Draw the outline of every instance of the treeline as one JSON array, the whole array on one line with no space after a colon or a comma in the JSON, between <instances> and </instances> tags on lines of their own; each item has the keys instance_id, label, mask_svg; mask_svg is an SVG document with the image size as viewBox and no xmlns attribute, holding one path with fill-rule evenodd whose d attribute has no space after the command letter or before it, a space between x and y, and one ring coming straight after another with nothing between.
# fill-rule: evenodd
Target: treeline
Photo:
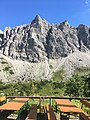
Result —
<instances>
[{"instance_id":1,"label":"treeline","mask_svg":"<svg viewBox=\"0 0 90 120\"><path fill-rule=\"evenodd\" d=\"M40 81L31 80L26 82L8 83L5 84L5 83L0 82L0 95L5 95L10 96L8 95L13 96L13 95L20 96L39 96L37 95L46 96L62 96L79 97L90 97L90 76L83 76L83 77L78 75L79 74L74 75L71 79L67 80L61 80L62 76L62 74L60 79L60 76L56 77L57 78L55 82L55 77L50 81L46 80Z\"/></svg>"}]
</instances>

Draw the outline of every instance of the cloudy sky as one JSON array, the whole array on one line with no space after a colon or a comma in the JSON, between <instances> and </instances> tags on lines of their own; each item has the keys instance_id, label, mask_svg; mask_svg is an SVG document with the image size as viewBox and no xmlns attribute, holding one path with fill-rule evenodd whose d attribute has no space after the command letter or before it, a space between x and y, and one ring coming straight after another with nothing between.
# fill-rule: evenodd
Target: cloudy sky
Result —
<instances>
[{"instance_id":1,"label":"cloudy sky","mask_svg":"<svg viewBox=\"0 0 90 120\"><path fill-rule=\"evenodd\" d=\"M0 0L0 29L5 30L3 29L7 26L11 26L12 27L24 24L30 23L34 18L36 15L40 15L41 17L46 19L49 23L59 23L65 20L68 20L71 25L74 26L78 26L80 24L85 24L89 26L90 26L90 0Z\"/></svg>"}]
</instances>

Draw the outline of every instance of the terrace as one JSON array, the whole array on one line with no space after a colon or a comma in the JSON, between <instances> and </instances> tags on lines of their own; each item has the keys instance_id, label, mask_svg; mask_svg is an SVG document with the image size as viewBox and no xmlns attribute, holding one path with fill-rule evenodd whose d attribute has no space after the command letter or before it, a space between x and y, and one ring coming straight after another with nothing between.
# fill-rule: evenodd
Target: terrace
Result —
<instances>
[{"instance_id":1,"label":"terrace","mask_svg":"<svg viewBox=\"0 0 90 120\"><path fill-rule=\"evenodd\" d=\"M89 114L90 116L90 109L89 111L90 106L90 102L89 104L90 98L85 98L71 97L73 98L67 97L63 97L45 96L7 96L6 98L6 103L2 101L5 101L4 97L2 97L1 103L2 103L0 107L1 112L0 113L0 120L90 120Z\"/></svg>"}]
</instances>

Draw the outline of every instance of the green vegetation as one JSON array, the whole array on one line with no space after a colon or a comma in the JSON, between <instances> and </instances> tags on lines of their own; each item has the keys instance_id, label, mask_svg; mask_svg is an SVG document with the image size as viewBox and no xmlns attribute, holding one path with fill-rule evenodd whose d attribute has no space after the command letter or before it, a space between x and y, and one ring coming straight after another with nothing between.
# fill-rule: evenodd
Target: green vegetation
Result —
<instances>
[{"instance_id":1,"label":"green vegetation","mask_svg":"<svg viewBox=\"0 0 90 120\"><path fill-rule=\"evenodd\" d=\"M66 87L65 94L71 96L72 97L77 96L75 97L81 96L81 98L84 94L84 91L85 79L82 78L77 75L79 74L75 75L71 78L71 79L66 82Z\"/></svg>"},{"instance_id":2,"label":"green vegetation","mask_svg":"<svg viewBox=\"0 0 90 120\"><path fill-rule=\"evenodd\" d=\"M10 70L9 72L11 75L14 74L13 70Z\"/></svg>"},{"instance_id":3,"label":"green vegetation","mask_svg":"<svg viewBox=\"0 0 90 120\"><path fill-rule=\"evenodd\" d=\"M42 95L49 96L67 96L76 97L74 96L79 97L77 96L84 97L82 96L87 97L89 97L90 95L90 86L89 88L90 82L90 77L86 78L80 78L78 75L76 76L77 75L73 76L70 80L66 81L62 82L64 81L54 82L56 81L46 81L48 80L42 81L34 81L24 82L10 83L6 83L6 84L1 82L0 85L0 95L4 94L5 95L14 95L18 96L18 95L22 96L35 95L35 96L39 95L44 96Z\"/></svg>"},{"instance_id":4,"label":"green vegetation","mask_svg":"<svg viewBox=\"0 0 90 120\"><path fill-rule=\"evenodd\" d=\"M9 64L5 61L0 62L3 64Z\"/></svg>"},{"instance_id":5,"label":"green vegetation","mask_svg":"<svg viewBox=\"0 0 90 120\"><path fill-rule=\"evenodd\" d=\"M46 80L40 81L31 80L24 82L20 82L20 81L16 83L4 83L0 82L0 95L13 96L60 96L77 97L89 97L90 95L90 76L89 69L81 68L81 71L80 69L74 72L76 73L68 80L65 80L64 77L64 73L65 73L63 69L58 71L54 73L51 81ZM38 118L40 118L41 119L43 111L43 106L50 103L50 101L49 99L45 100L46 99L41 99L41 103L40 100L30 99L28 103L29 106L24 106L22 110L21 108L21 112L28 109L31 105L36 103L41 110L41 113L38 114ZM81 107L82 105L79 100L72 100L73 103L78 106ZM52 100L52 106L54 110L55 112L56 110L55 100ZM90 110L84 106L83 106L83 110L89 114L90 114ZM58 115L59 111L57 108L57 113ZM13 71L11 71L11 74L13 74ZM87 73L89 74L86 74Z\"/></svg>"},{"instance_id":6,"label":"green vegetation","mask_svg":"<svg viewBox=\"0 0 90 120\"><path fill-rule=\"evenodd\" d=\"M10 66L6 67L2 70L6 71L9 71L10 67L8 67Z\"/></svg>"},{"instance_id":7,"label":"green vegetation","mask_svg":"<svg viewBox=\"0 0 90 120\"><path fill-rule=\"evenodd\" d=\"M78 68L76 69L74 74L77 75L78 74L80 76L84 76L90 74L90 68L86 67L80 67L82 68Z\"/></svg>"},{"instance_id":8,"label":"green vegetation","mask_svg":"<svg viewBox=\"0 0 90 120\"><path fill-rule=\"evenodd\" d=\"M83 109L83 111L84 111L90 115L90 109L84 105L82 107L82 103L78 100L72 100L73 103L77 106ZM89 102L89 101L88 100L88 102Z\"/></svg>"},{"instance_id":9,"label":"green vegetation","mask_svg":"<svg viewBox=\"0 0 90 120\"><path fill-rule=\"evenodd\" d=\"M55 96L63 96L63 91L62 93L63 89L63 85L61 81L61 83L51 82L53 81L49 81L45 80L47 81L34 81L24 82L10 83L6 83L6 84L1 82L0 85L0 94L3 95L1 94L8 95L14 95L18 96L18 95L22 96L26 96L33 95L31 96L36 95L36 96L38 95L53 96L55 93Z\"/></svg>"},{"instance_id":10,"label":"green vegetation","mask_svg":"<svg viewBox=\"0 0 90 120\"><path fill-rule=\"evenodd\" d=\"M10 75L14 74L14 70L13 72L11 65L9 65L7 61L4 59L2 59L2 60L1 64L2 62L3 71L5 71L5 72L10 74Z\"/></svg>"},{"instance_id":11,"label":"green vegetation","mask_svg":"<svg viewBox=\"0 0 90 120\"><path fill-rule=\"evenodd\" d=\"M50 69L53 69L53 66L51 65L49 65Z\"/></svg>"},{"instance_id":12,"label":"green vegetation","mask_svg":"<svg viewBox=\"0 0 90 120\"><path fill-rule=\"evenodd\" d=\"M64 76L65 72L63 66L62 69L58 71L53 73L52 80L56 82L64 81Z\"/></svg>"},{"instance_id":13,"label":"green vegetation","mask_svg":"<svg viewBox=\"0 0 90 120\"><path fill-rule=\"evenodd\" d=\"M75 73L69 80L65 80L64 77L64 71L63 69L54 73L51 81L46 80L42 81L28 80L30 81L25 82L9 83L4 83L0 82L0 95L8 95L25 96L30 96L28 95L34 96L32 95L37 96L39 95L44 96L62 96L79 97L89 97L90 95L90 74L86 75L86 70L84 67L84 70L79 70L80 72L75 71ZM9 74L14 74L12 70L10 70L11 73ZM83 71L83 73L81 76L81 71ZM85 74L84 76L84 72L85 70ZM88 70L89 72L89 69Z\"/></svg>"}]
</instances>

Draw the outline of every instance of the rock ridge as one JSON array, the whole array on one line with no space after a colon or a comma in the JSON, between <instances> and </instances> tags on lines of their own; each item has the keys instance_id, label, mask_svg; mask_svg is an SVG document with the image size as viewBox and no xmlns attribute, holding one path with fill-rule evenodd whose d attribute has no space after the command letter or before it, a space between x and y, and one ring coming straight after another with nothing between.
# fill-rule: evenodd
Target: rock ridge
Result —
<instances>
[{"instance_id":1,"label":"rock ridge","mask_svg":"<svg viewBox=\"0 0 90 120\"><path fill-rule=\"evenodd\" d=\"M69 24L67 20L61 23L56 24L52 24L48 22L44 19L37 15L33 21L29 24L21 25L22 26L17 26L13 28L9 27L6 27L4 31L0 31L0 81L7 82L11 82L11 81L15 82L19 80L23 81L26 80L50 80L54 72L61 69L64 65L64 69L66 78L71 77L75 70L76 69L80 67L89 67L90 69L90 62L89 64L90 58L90 27L85 25L81 24L77 27L74 27Z\"/></svg>"},{"instance_id":2,"label":"rock ridge","mask_svg":"<svg viewBox=\"0 0 90 120\"><path fill-rule=\"evenodd\" d=\"M6 27L4 31L5 32L0 31L0 51L2 54L14 59L23 60L30 62L39 62L43 61L47 59L57 59L61 57L66 57L70 54L76 51L86 52L90 50L90 27L87 26L82 24L77 27L77 28L70 26L70 25L67 20L59 24L51 24L49 23L44 19L37 15L33 21L29 24L18 26L14 28Z\"/></svg>"}]
</instances>

